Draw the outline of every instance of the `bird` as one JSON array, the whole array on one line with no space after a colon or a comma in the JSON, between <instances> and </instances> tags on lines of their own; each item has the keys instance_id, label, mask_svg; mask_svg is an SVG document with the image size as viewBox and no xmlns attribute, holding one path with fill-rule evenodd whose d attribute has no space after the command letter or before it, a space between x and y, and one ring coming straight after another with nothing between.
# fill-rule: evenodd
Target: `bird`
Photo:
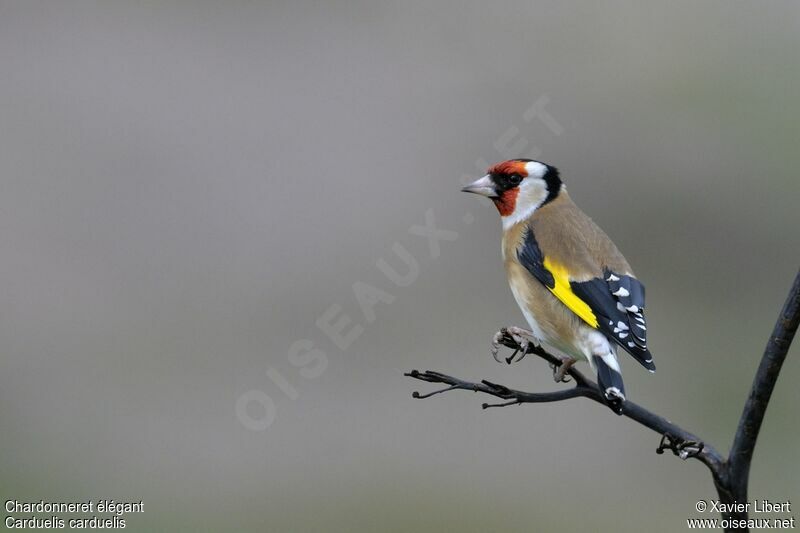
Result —
<instances>
[{"instance_id":1,"label":"bird","mask_svg":"<svg viewBox=\"0 0 800 533\"><path fill-rule=\"evenodd\" d=\"M496 360L502 337L509 334L519 346L524 357L531 342L539 344L543 342L561 352L559 365L553 366L555 382L567 381L568 370L578 361L586 361L597 375L598 386L607 405L617 414L621 414L626 397L617 351L620 347L649 371L654 373L655 365L647 344L647 323L644 315L645 289L618 248L600 227L572 201L556 167L532 159L512 159L492 165L484 176L461 190L491 198L502 219L502 256L511 291L530 328L512 327L504 328L493 337L491 351Z\"/></svg>"}]
</instances>

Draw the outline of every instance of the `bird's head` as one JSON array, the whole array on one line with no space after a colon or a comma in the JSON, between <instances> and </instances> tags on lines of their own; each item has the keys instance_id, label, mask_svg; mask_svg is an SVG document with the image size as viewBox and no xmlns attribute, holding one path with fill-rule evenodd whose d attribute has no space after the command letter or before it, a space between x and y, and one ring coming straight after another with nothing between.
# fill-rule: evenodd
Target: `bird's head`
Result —
<instances>
[{"instance_id":1,"label":"bird's head","mask_svg":"<svg viewBox=\"0 0 800 533\"><path fill-rule=\"evenodd\" d=\"M539 207L555 199L562 190L562 183L556 168L538 161L527 159L515 159L498 163L489 168L486 175L462 189L462 191L479 194L491 198L506 223L512 224L527 218Z\"/></svg>"}]
</instances>

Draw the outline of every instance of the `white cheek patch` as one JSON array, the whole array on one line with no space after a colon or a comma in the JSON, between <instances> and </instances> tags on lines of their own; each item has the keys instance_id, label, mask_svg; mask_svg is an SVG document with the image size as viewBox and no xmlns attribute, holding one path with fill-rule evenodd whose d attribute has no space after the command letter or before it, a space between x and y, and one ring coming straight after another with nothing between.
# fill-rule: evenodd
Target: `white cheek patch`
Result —
<instances>
[{"instance_id":1,"label":"white cheek patch","mask_svg":"<svg viewBox=\"0 0 800 533\"><path fill-rule=\"evenodd\" d=\"M507 229L524 220L531 216L536 209L542 204L547 197L548 193L546 183L539 177L535 175L529 175L520 183L514 211L509 215L502 218L503 227ZM540 163L528 163L527 165L537 164L543 167Z\"/></svg>"}]
</instances>

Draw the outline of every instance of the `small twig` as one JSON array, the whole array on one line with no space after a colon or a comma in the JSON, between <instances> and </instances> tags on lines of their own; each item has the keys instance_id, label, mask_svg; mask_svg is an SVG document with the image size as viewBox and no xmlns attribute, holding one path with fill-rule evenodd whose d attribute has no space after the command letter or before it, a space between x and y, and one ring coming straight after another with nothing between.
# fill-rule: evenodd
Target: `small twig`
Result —
<instances>
[{"instance_id":1,"label":"small twig","mask_svg":"<svg viewBox=\"0 0 800 533\"><path fill-rule=\"evenodd\" d=\"M515 399L508 402L491 404L489 403L483 403L482 405L482 409L486 409L496 407L504 407L514 405L523 405L520 401Z\"/></svg>"},{"instance_id":2,"label":"small twig","mask_svg":"<svg viewBox=\"0 0 800 533\"><path fill-rule=\"evenodd\" d=\"M423 381L451 385L423 396L416 391L411 395L415 398L426 398L432 395L458 389L484 393L508 401L503 403L482 403L482 408L503 407L528 403L549 403L579 397L588 398L598 403L606 405L595 383L573 368L569 371L576 381L575 386L557 391L534 393L515 390L501 385L484 380L479 383L471 382L437 372L429 371L422 372L414 370L404 375ZM676 450L676 454L685 459L696 458L705 464L717 476L721 471L723 459L715 449L693 434L640 406L628 400L622 404L622 415L640 423L663 436L670 435L674 442L682 444L682 448ZM544 350L538 346L537 351Z\"/></svg>"},{"instance_id":3,"label":"small twig","mask_svg":"<svg viewBox=\"0 0 800 533\"><path fill-rule=\"evenodd\" d=\"M421 394L415 390L412 394L412 397L419 399L424 399L442 393L447 392L456 388L456 386L451 386L446 388L438 390L425 394Z\"/></svg>"},{"instance_id":4,"label":"small twig","mask_svg":"<svg viewBox=\"0 0 800 533\"><path fill-rule=\"evenodd\" d=\"M438 372L413 370L405 375L417 379L433 383L442 383L450 386L424 395L416 391L412 394L414 398L426 398L436 394L458 389L484 393L509 401L495 404L483 403L482 408L503 407L528 403L549 403L579 397L583 397L605 405L603 398L595 382L589 379L573 366L566 373L574 379L575 385L569 388L551 392L535 393L520 391L484 380L479 383L470 382ZM684 459L696 458L708 466L716 478L721 475L723 459L715 449L693 434L683 429L660 416L630 401L622 403L621 414L645 426L662 435L669 435L678 442L685 443L685 447L676 451L676 455L681 455ZM561 359L545 350L542 346L529 345L524 354L535 354L552 365L561 365ZM520 350L514 338L503 330L504 334L500 340L501 344L513 350ZM696 448L687 452L690 444Z\"/></svg>"},{"instance_id":5,"label":"small twig","mask_svg":"<svg viewBox=\"0 0 800 533\"><path fill-rule=\"evenodd\" d=\"M548 403L588 395L594 393L581 386L558 391L541 393L534 393L514 390L485 380L479 383L470 382L444 374L438 372L428 371L421 372L413 369L406 376L432 383L443 383L451 386L426 394L420 394L417 390L412 393L413 398L421 399L452 390L458 389L485 393L503 399L512 400L516 403Z\"/></svg>"}]
</instances>

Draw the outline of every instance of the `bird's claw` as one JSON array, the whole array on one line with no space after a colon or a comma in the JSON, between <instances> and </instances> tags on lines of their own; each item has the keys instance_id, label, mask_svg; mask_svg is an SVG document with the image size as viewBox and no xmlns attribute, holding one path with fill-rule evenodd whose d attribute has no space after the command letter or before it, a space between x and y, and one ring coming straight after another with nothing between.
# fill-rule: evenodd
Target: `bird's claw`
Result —
<instances>
[{"instance_id":1,"label":"bird's claw","mask_svg":"<svg viewBox=\"0 0 800 533\"><path fill-rule=\"evenodd\" d=\"M527 354L529 349L532 344L529 338L533 336L532 332L521 328L512 326L507 328L502 328L494 335L491 343L490 352L494 359L501 364L503 361L499 356L499 352L500 346L506 346L508 341L513 342L517 346L512 354L503 360L509 365L513 362L518 353L522 353L516 360L517 362L522 360Z\"/></svg>"},{"instance_id":2,"label":"bird's claw","mask_svg":"<svg viewBox=\"0 0 800 533\"><path fill-rule=\"evenodd\" d=\"M576 360L570 357L563 357L560 364L550 363L549 365L553 372L553 378L556 383L562 382L565 383L569 383L571 379L568 374L569 370L575 364Z\"/></svg>"}]
</instances>

